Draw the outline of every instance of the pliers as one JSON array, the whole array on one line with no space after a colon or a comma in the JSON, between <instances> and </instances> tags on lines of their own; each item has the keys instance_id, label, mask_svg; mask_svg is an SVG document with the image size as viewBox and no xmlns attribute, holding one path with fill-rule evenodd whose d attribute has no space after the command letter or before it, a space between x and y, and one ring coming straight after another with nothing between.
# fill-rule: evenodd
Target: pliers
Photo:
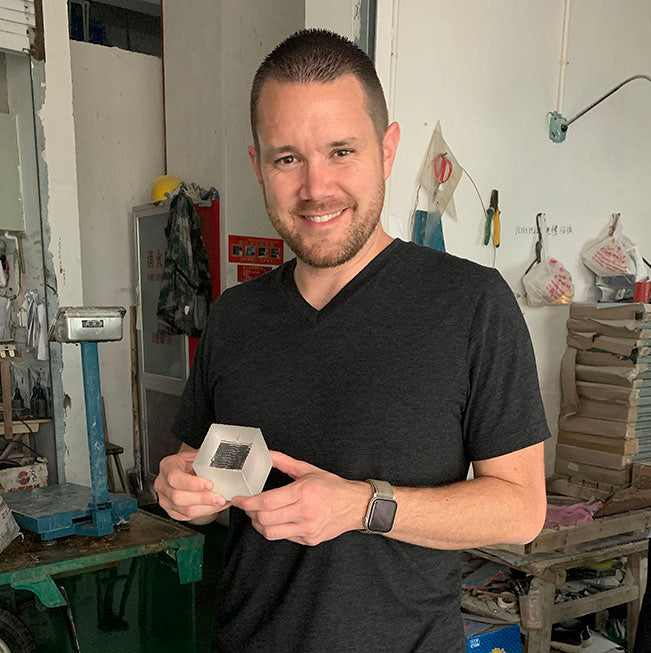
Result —
<instances>
[{"instance_id":1,"label":"pliers","mask_svg":"<svg viewBox=\"0 0 651 653\"><path fill-rule=\"evenodd\" d=\"M486 212L486 221L484 237L484 245L488 245L491 237L491 223L493 227L493 242L496 249L500 244L500 212L498 206L498 190L492 189L490 204Z\"/></svg>"}]
</instances>

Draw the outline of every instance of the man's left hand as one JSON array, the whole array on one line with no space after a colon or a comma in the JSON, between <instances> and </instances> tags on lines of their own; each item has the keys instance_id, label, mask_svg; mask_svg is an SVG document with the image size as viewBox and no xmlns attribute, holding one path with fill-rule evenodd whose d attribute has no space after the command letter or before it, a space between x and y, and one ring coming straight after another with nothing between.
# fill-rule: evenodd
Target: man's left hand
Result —
<instances>
[{"instance_id":1,"label":"man's left hand","mask_svg":"<svg viewBox=\"0 0 651 653\"><path fill-rule=\"evenodd\" d=\"M335 538L345 532L363 528L363 522L372 493L370 485L363 481L351 481L276 451L270 451L274 467L293 478L293 482L283 487L266 491L250 497L237 496L232 499L232 505L244 510L251 519L253 527L268 540L284 539L304 545L313 546Z\"/></svg>"}]
</instances>

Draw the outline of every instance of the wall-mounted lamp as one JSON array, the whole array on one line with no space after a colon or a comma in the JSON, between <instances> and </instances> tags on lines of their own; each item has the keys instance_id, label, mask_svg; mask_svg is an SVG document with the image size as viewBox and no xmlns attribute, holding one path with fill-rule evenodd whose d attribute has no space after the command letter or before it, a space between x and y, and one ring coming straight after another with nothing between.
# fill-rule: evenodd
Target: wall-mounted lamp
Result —
<instances>
[{"instance_id":1,"label":"wall-mounted lamp","mask_svg":"<svg viewBox=\"0 0 651 653\"><path fill-rule=\"evenodd\" d=\"M645 79L651 82L651 76L643 74L639 74L626 79L600 98L583 110L569 120L556 111L549 113L549 136L552 141L556 143L564 142L566 136L568 127L571 124L618 90L626 84L637 79Z\"/></svg>"}]
</instances>

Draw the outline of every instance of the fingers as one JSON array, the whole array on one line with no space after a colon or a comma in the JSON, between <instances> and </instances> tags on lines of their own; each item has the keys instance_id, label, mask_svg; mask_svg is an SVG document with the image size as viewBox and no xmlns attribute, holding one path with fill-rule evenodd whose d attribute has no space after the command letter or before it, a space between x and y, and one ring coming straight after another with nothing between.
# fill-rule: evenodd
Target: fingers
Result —
<instances>
[{"instance_id":1,"label":"fingers","mask_svg":"<svg viewBox=\"0 0 651 653\"><path fill-rule=\"evenodd\" d=\"M164 458L160 464L160 473L153 484L158 496L159 504L172 518L185 521L218 513L227 507L227 503L223 496L211 491L212 483L197 476L192 469L191 464L197 454L184 452Z\"/></svg>"},{"instance_id":2,"label":"fingers","mask_svg":"<svg viewBox=\"0 0 651 653\"><path fill-rule=\"evenodd\" d=\"M260 511L270 511L277 510L295 503L299 498L297 485L293 482L285 486L263 492L259 494L247 497L243 496L233 497L232 502L233 505L247 512Z\"/></svg>"},{"instance_id":3,"label":"fingers","mask_svg":"<svg viewBox=\"0 0 651 653\"><path fill-rule=\"evenodd\" d=\"M304 461L298 460L278 451L270 450L273 467L295 479L296 479L304 475L318 470L318 468Z\"/></svg>"},{"instance_id":4,"label":"fingers","mask_svg":"<svg viewBox=\"0 0 651 653\"><path fill-rule=\"evenodd\" d=\"M299 532L298 524L293 523L287 523L281 524L271 527L267 527L252 519L251 521L253 528L269 541L275 541L285 539L292 539L297 537Z\"/></svg>"},{"instance_id":5,"label":"fingers","mask_svg":"<svg viewBox=\"0 0 651 653\"><path fill-rule=\"evenodd\" d=\"M211 516L216 515L228 506L228 503L222 509L217 509L205 506L191 506L184 508L182 513L176 510L171 506L166 505L161 499L160 504L172 519L179 521L189 521Z\"/></svg>"},{"instance_id":6,"label":"fingers","mask_svg":"<svg viewBox=\"0 0 651 653\"><path fill-rule=\"evenodd\" d=\"M193 470L189 472L179 467L175 467L166 473L166 478L169 485L180 490L184 490L196 492L209 491L213 489L213 483L196 475ZM164 473L161 465L161 474Z\"/></svg>"}]
</instances>

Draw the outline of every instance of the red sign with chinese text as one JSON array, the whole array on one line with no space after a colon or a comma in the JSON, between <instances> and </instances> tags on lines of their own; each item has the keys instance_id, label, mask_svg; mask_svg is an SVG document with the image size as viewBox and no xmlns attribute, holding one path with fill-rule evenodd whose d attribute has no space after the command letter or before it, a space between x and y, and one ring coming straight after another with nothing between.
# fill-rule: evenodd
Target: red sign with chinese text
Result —
<instances>
[{"instance_id":1,"label":"red sign with chinese text","mask_svg":"<svg viewBox=\"0 0 651 653\"><path fill-rule=\"evenodd\" d=\"M250 237L246 236L229 235L229 240L228 244L229 250L229 262L248 264L277 265L283 263L284 253L284 243L282 239Z\"/></svg>"},{"instance_id":2,"label":"red sign with chinese text","mask_svg":"<svg viewBox=\"0 0 651 653\"><path fill-rule=\"evenodd\" d=\"M270 266L244 265L237 265L237 282L243 282L248 281L257 277L261 276L267 272L271 271L273 268Z\"/></svg>"}]
</instances>

